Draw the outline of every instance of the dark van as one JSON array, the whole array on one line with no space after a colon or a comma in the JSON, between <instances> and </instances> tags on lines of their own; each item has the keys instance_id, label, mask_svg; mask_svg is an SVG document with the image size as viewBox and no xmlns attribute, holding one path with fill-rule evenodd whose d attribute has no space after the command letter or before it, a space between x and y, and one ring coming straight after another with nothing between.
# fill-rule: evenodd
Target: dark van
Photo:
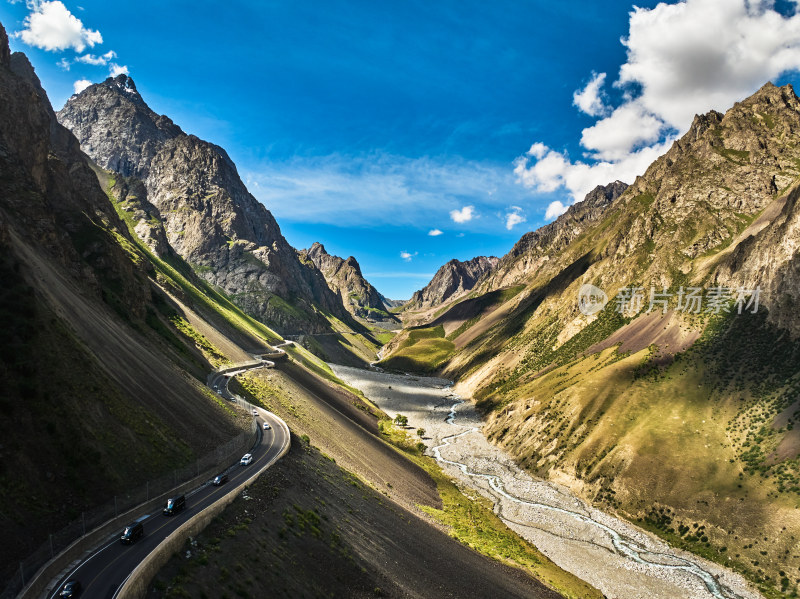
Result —
<instances>
[{"instance_id":1,"label":"dark van","mask_svg":"<svg viewBox=\"0 0 800 599\"><path fill-rule=\"evenodd\" d=\"M224 473L217 476L213 479L212 484L215 486L219 486L227 482L228 482L228 475Z\"/></svg>"},{"instance_id":2,"label":"dark van","mask_svg":"<svg viewBox=\"0 0 800 599\"><path fill-rule=\"evenodd\" d=\"M119 541L124 544L131 544L133 543L143 536L144 532L142 522L134 522L127 526L122 533Z\"/></svg>"},{"instance_id":3,"label":"dark van","mask_svg":"<svg viewBox=\"0 0 800 599\"><path fill-rule=\"evenodd\" d=\"M167 516L171 516L176 514L186 508L185 495L180 495L175 497L168 499L165 509L163 510L163 514Z\"/></svg>"}]
</instances>

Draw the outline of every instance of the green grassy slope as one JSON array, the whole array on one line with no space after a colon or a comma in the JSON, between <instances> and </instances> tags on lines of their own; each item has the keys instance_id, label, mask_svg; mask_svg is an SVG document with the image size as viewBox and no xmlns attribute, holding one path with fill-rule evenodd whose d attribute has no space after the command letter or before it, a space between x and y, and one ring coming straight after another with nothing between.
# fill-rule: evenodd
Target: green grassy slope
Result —
<instances>
[{"instance_id":1,"label":"green grassy slope","mask_svg":"<svg viewBox=\"0 0 800 599\"><path fill-rule=\"evenodd\" d=\"M432 372L440 368L452 353L455 347L451 340L446 339L443 327L440 325L435 327L411 329L402 334L402 338L398 340L398 344L388 357L378 362L379 366L389 369L399 371L425 373Z\"/></svg>"},{"instance_id":2,"label":"green grassy slope","mask_svg":"<svg viewBox=\"0 0 800 599\"><path fill-rule=\"evenodd\" d=\"M733 317L713 319L700 341L668 365L660 365L652 348L621 356L613 348L585 357L577 357L539 376L528 375L485 395L480 405L488 412L488 434L522 464L543 477L564 473L584 482L582 492L597 503L653 530L676 544L742 572L769 597L796 596L800 582L800 556L796 550L800 532L800 467L794 423L800 415L800 344L768 326L759 314L739 320ZM783 414L786 418L776 426L776 417Z\"/></svg>"},{"instance_id":3,"label":"green grassy slope","mask_svg":"<svg viewBox=\"0 0 800 599\"><path fill-rule=\"evenodd\" d=\"M280 596L327 594L346 596L399 596L410 589L423 596L511 596L507 582L499 583L498 576L511 581L521 576L505 567L521 568L567 597L600 597L599 592L556 566L504 525L484 502L464 495L404 431L392 426L387 417L357 396L337 393L337 398L326 397L324 388L311 391L282 370L254 373L242 379L244 391L283 417L296 435L291 454L262 477L248 492L249 501L238 501L201 535L189 561L178 557L161 573L150 592L150 597L202 596L199 590L213 583L238 596L256 596L264 585ZM411 513L421 508L449 531L449 535L498 563L486 562ZM524 596L554 596L527 586ZM431 575L445 588L430 587Z\"/></svg>"}]
</instances>

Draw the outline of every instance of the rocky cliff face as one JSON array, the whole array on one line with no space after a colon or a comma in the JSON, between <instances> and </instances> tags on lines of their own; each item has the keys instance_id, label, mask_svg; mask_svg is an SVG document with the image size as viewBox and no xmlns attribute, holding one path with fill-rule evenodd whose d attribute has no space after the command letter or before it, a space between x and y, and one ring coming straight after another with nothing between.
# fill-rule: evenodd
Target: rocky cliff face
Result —
<instances>
[{"instance_id":1,"label":"rocky cliff face","mask_svg":"<svg viewBox=\"0 0 800 599\"><path fill-rule=\"evenodd\" d=\"M343 304L351 314L358 317L373 320L380 320L397 321L396 317L387 312L388 308L383 297L363 276L357 260L352 256L345 259L328 254L322 244L315 242L309 249L300 251L301 261L310 260L323 275L330 288L339 295Z\"/></svg>"},{"instance_id":2,"label":"rocky cliff face","mask_svg":"<svg viewBox=\"0 0 800 599\"><path fill-rule=\"evenodd\" d=\"M495 269L499 262L499 258L479 256L468 261L459 261L454 259L440 267L430 282L421 290L414 293L407 305L411 308L428 308L445 302L456 296L472 289L480 279Z\"/></svg>"},{"instance_id":3,"label":"rocky cliff face","mask_svg":"<svg viewBox=\"0 0 800 599\"><path fill-rule=\"evenodd\" d=\"M58 114L58 119L76 135L84 151L102 167L143 183L136 198L146 208L134 210L148 215L148 221L139 225L155 252L166 251L162 237L209 282L222 288L245 310L283 332L318 332L327 329L327 323L317 312L318 307L343 319L348 317L339 299L328 287L323 277L313 265L301 263L294 249L285 241L271 213L246 190L233 163L222 148L186 134L167 117L157 115L146 105L129 76L121 75L95 85L72 97ZM157 230L163 226L163 237Z\"/></svg>"}]
</instances>

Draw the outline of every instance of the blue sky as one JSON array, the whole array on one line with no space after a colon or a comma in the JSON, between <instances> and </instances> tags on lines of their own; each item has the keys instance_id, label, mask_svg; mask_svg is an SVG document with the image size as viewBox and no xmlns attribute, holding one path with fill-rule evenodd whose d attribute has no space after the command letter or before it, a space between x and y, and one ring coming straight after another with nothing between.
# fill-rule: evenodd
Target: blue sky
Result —
<instances>
[{"instance_id":1,"label":"blue sky","mask_svg":"<svg viewBox=\"0 0 800 599\"><path fill-rule=\"evenodd\" d=\"M551 220L592 187L619 178L629 183L687 127L694 113L725 109L771 79L777 83L794 82L800 62L800 17L791 1L689 0L680 3L628 2L453 1L384 3L360 1L187 2L65 0L0 2L0 20L12 36L12 49L27 52L57 110L81 81L99 82L112 73L129 71L144 98L156 112L167 114L185 130L226 148L251 192L273 212L289 242L299 249L320 240L332 254L356 256L371 282L389 298L408 298L448 259L506 253L522 234Z\"/></svg>"}]
</instances>

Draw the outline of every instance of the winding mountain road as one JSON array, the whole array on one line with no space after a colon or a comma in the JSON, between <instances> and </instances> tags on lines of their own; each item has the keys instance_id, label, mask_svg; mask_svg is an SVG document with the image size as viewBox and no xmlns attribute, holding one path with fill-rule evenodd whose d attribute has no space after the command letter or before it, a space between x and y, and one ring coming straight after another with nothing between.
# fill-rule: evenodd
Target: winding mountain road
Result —
<instances>
[{"instance_id":1,"label":"winding mountain road","mask_svg":"<svg viewBox=\"0 0 800 599\"><path fill-rule=\"evenodd\" d=\"M67 580L79 580L83 588L80 596L95 599L113 599L117 597L134 569L172 533L192 517L221 499L233 488L258 476L280 458L290 443L289 429L280 418L262 408L252 407L257 412L258 438L251 452L254 461L248 466L232 465L219 472L228 474L229 480L220 486L214 486L208 481L186 494L186 509L171 517L163 516L160 509L142 516L135 520L143 524L144 536L132 545L122 545L119 540L120 530L93 553L69 570L68 574L62 576L46 595L47 599L56 599ZM275 352L262 354L252 362L232 366L209 376L209 386L225 398L241 402L245 401L230 393L227 386L232 376L251 369L276 366L269 358L278 359L286 353L277 346ZM262 423L270 423L270 429L264 431ZM291 344L287 341L280 346Z\"/></svg>"}]
</instances>

